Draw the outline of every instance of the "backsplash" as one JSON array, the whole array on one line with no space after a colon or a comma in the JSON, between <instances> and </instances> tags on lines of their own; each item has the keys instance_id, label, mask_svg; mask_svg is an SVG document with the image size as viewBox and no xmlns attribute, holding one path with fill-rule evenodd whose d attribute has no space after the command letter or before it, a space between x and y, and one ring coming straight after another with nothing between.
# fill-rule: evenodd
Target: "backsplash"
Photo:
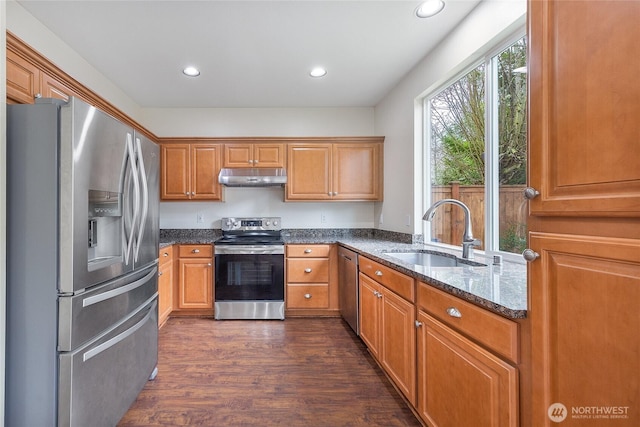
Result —
<instances>
[{"instance_id":1,"label":"backsplash","mask_svg":"<svg viewBox=\"0 0 640 427\"><path fill-rule=\"evenodd\" d=\"M282 232L283 237L291 239L318 238L326 238L329 240L335 240L339 238L363 238L385 240L411 244L423 244L423 236L419 234L414 235L384 230L372 229L351 228L333 229L319 228L321 229L283 229ZM170 240L185 241L192 239L199 241L213 241L223 235L220 229L160 229L160 240L165 241Z\"/></svg>"}]
</instances>

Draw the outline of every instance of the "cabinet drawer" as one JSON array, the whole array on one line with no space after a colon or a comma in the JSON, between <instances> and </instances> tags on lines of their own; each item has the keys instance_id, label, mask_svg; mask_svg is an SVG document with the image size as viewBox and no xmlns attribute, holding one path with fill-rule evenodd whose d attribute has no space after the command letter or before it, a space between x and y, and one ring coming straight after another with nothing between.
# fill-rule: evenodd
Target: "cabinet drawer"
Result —
<instances>
[{"instance_id":1,"label":"cabinet drawer","mask_svg":"<svg viewBox=\"0 0 640 427\"><path fill-rule=\"evenodd\" d=\"M171 245L172 246L167 246L160 249L159 252L159 265L161 266L173 260L173 246Z\"/></svg>"},{"instance_id":2,"label":"cabinet drawer","mask_svg":"<svg viewBox=\"0 0 640 427\"><path fill-rule=\"evenodd\" d=\"M213 253L212 245L179 245L179 258L211 258Z\"/></svg>"},{"instance_id":3,"label":"cabinet drawer","mask_svg":"<svg viewBox=\"0 0 640 427\"><path fill-rule=\"evenodd\" d=\"M288 284L286 290L287 308L303 309L308 308L329 308L329 289L328 284Z\"/></svg>"},{"instance_id":4,"label":"cabinet drawer","mask_svg":"<svg viewBox=\"0 0 640 427\"><path fill-rule=\"evenodd\" d=\"M287 257L298 257L315 258L328 257L330 252L330 245L287 245L286 249Z\"/></svg>"},{"instance_id":5,"label":"cabinet drawer","mask_svg":"<svg viewBox=\"0 0 640 427\"><path fill-rule=\"evenodd\" d=\"M329 259L311 259L287 259L287 283L327 283L329 280Z\"/></svg>"},{"instance_id":6,"label":"cabinet drawer","mask_svg":"<svg viewBox=\"0 0 640 427\"><path fill-rule=\"evenodd\" d=\"M363 273L386 287L411 302L415 302L415 284L413 278L396 271L364 257L359 257L359 270Z\"/></svg>"},{"instance_id":7,"label":"cabinet drawer","mask_svg":"<svg viewBox=\"0 0 640 427\"><path fill-rule=\"evenodd\" d=\"M440 320L472 338L515 363L519 363L518 332L518 327L516 323L446 293L424 283L418 281L417 303L419 308L424 310Z\"/></svg>"}]
</instances>

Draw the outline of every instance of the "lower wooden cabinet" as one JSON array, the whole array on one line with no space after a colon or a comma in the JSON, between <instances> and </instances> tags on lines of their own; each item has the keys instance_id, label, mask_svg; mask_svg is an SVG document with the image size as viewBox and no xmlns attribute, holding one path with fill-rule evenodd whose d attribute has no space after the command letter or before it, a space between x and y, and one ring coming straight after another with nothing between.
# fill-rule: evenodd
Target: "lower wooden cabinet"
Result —
<instances>
[{"instance_id":1,"label":"lower wooden cabinet","mask_svg":"<svg viewBox=\"0 0 640 427\"><path fill-rule=\"evenodd\" d=\"M359 276L360 312L360 336L368 347L372 355L377 358L382 367L411 404L415 405L416 399L416 347L415 322L415 308L414 304L402 298L361 272Z\"/></svg>"},{"instance_id":2,"label":"lower wooden cabinet","mask_svg":"<svg viewBox=\"0 0 640 427\"><path fill-rule=\"evenodd\" d=\"M417 315L418 375L418 401L417 408L421 417L430 427L458 427L463 426L486 427L518 427L518 374L517 369L483 348L424 312L420 310Z\"/></svg>"},{"instance_id":3,"label":"lower wooden cabinet","mask_svg":"<svg viewBox=\"0 0 640 427\"><path fill-rule=\"evenodd\" d=\"M159 259L158 286L158 324L160 326L167 320L173 309L173 290L174 286L173 273L174 269L173 254L173 247L169 246L161 249Z\"/></svg>"},{"instance_id":4,"label":"lower wooden cabinet","mask_svg":"<svg viewBox=\"0 0 640 427\"><path fill-rule=\"evenodd\" d=\"M178 280L177 308L181 310L202 309L211 310L213 307L213 270L212 245L179 245Z\"/></svg>"},{"instance_id":5,"label":"lower wooden cabinet","mask_svg":"<svg viewBox=\"0 0 640 427\"><path fill-rule=\"evenodd\" d=\"M338 306L337 271L337 249L336 245L321 244L307 245L299 245L286 245L286 303L287 315L317 316L322 315L339 315Z\"/></svg>"}]
</instances>

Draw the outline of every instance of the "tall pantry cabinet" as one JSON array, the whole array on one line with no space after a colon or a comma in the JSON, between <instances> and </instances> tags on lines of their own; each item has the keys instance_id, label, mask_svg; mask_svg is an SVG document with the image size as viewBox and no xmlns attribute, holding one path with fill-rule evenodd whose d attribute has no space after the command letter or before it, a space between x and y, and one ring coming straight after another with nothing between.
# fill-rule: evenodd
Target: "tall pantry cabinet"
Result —
<instances>
[{"instance_id":1,"label":"tall pantry cabinet","mask_svg":"<svg viewBox=\"0 0 640 427\"><path fill-rule=\"evenodd\" d=\"M530 191L529 242L529 313L532 334L531 395L531 426L610 426L640 426L640 205L640 24L640 2L529 0L529 184L535 191Z\"/></svg>"}]
</instances>

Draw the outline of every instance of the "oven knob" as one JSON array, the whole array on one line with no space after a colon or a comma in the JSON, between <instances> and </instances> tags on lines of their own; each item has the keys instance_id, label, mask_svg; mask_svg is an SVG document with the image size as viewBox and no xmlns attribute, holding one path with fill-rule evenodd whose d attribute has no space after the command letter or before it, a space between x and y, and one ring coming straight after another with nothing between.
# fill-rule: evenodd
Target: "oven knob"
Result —
<instances>
[{"instance_id":1,"label":"oven knob","mask_svg":"<svg viewBox=\"0 0 640 427\"><path fill-rule=\"evenodd\" d=\"M232 222L229 220L226 221L226 226L228 227L232 225Z\"/></svg>"},{"instance_id":2,"label":"oven knob","mask_svg":"<svg viewBox=\"0 0 640 427\"><path fill-rule=\"evenodd\" d=\"M277 226L277 220L274 220L273 222L273 226Z\"/></svg>"},{"instance_id":3,"label":"oven knob","mask_svg":"<svg viewBox=\"0 0 640 427\"><path fill-rule=\"evenodd\" d=\"M265 225L268 226L270 226L270 221L266 221Z\"/></svg>"},{"instance_id":4,"label":"oven knob","mask_svg":"<svg viewBox=\"0 0 640 427\"><path fill-rule=\"evenodd\" d=\"M239 223L237 222L239 221L235 221L232 223L234 224L232 225L237 227Z\"/></svg>"}]
</instances>

